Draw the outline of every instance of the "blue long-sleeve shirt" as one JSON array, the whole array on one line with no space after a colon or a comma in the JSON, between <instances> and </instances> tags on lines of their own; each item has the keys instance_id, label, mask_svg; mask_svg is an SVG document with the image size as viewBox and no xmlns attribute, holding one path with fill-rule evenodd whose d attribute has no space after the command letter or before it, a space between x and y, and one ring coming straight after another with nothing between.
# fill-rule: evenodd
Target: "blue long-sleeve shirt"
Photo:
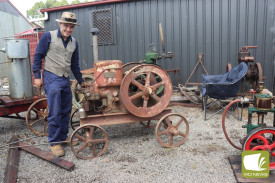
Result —
<instances>
[{"instance_id":1,"label":"blue long-sleeve shirt","mask_svg":"<svg viewBox=\"0 0 275 183\"><path fill-rule=\"evenodd\" d=\"M45 32L41 37L36 49L36 51L34 55L32 68L34 77L37 79L40 79L41 77L41 73L42 61L45 57L48 51L50 42L51 42L51 36L50 32ZM82 79L82 75L80 71L79 64L79 56L78 47L78 43L76 40L76 48L72 55L71 62L71 70L76 79L79 83L81 83L85 80ZM66 48L70 40L71 42L73 37L69 36L66 41L63 39L59 28L57 36L61 38L64 46Z\"/></svg>"}]
</instances>

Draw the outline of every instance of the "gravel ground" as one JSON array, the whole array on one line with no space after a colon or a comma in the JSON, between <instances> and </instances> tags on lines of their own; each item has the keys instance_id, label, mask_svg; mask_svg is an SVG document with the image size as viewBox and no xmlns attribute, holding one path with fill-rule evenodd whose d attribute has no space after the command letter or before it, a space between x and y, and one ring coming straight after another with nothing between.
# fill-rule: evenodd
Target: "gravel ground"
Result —
<instances>
[{"instance_id":1,"label":"gravel ground","mask_svg":"<svg viewBox=\"0 0 275 183\"><path fill-rule=\"evenodd\" d=\"M18 177L18 182L52 182L56 183L61 182L110 182L114 183L131 182L184 182L188 183L201 182L218 182L229 183L236 182L234 175L228 160L229 155L238 155L242 152L234 148L227 142L223 133L221 125L221 114L217 115L211 119L206 121L203 120L203 111L199 108L173 107L173 111L181 114L188 120L190 129L189 135L187 141L179 147L173 148L164 148L156 139L154 128L146 128L138 123L127 124L111 126L105 126L104 129L107 132L109 141L108 147L104 154L99 157L92 160L83 160L79 159L74 155L69 146L65 147L66 154L65 159L75 163L75 169L71 172L63 169L23 151L20 151L20 157ZM2 145L10 139L14 134L18 134L22 136L26 133L32 134L25 124L24 120L0 118L0 139ZM8 150L0 150L0 180L4 179L4 173L7 161ZM46 137L33 139L37 143L46 142ZM49 145L42 145L38 147L49 151ZM228 117L228 121L233 120L233 117Z\"/></svg>"}]
</instances>

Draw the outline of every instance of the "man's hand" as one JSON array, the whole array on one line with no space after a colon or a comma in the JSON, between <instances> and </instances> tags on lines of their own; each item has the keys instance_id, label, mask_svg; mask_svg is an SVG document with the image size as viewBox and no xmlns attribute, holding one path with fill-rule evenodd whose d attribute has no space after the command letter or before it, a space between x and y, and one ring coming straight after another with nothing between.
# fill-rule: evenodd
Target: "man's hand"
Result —
<instances>
[{"instance_id":1,"label":"man's hand","mask_svg":"<svg viewBox=\"0 0 275 183\"><path fill-rule=\"evenodd\" d=\"M40 88L42 85L43 84L42 79L35 79L34 81L34 85L35 85Z\"/></svg>"}]
</instances>

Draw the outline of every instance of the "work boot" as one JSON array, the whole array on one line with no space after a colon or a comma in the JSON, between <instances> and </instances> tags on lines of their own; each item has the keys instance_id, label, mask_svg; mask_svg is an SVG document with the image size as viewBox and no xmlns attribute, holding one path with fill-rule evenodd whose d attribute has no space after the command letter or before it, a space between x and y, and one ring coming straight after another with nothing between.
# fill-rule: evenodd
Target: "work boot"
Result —
<instances>
[{"instance_id":1,"label":"work boot","mask_svg":"<svg viewBox=\"0 0 275 183\"><path fill-rule=\"evenodd\" d=\"M64 151L61 145L59 144L57 145L55 145L51 146L51 150L54 155L61 157L65 155Z\"/></svg>"},{"instance_id":2,"label":"work boot","mask_svg":"<svg viewBox=\"0 0 275 183\"><path fill-rule=\"evenodd\" d=\"M68 137L64 140L67 141L62 144L69 145L70 145L70 137ZM79 141L78 140L74 140L72 143L73 146L75 146L79 145Z\"/></svg>"}]
</instances>

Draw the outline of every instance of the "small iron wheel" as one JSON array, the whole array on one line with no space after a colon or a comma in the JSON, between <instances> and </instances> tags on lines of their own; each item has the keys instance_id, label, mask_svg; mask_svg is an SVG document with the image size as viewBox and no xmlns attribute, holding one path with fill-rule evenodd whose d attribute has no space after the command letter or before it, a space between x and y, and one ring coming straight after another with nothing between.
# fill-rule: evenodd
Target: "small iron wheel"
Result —
<instances>
[{"instance_id":1,"label":"small iron wheel","mask_svg":"<svg viewBox=\"0 0 275 183\"><path fill-rule=\"evenodd\" d=\"M155 132L157 138L160 143L161 144L166 147L176 147L183 144L187 138L187 137L189 133L189 125L187 121L182 115L175 113L171 113L162 117L158 122L156 127Z\"/></svg>"},{"instance_id":2,"label":"small iron wheel","mask_svg":"<svg viewBox=\"0 0 275 183\"><path fill-rule=\"evenodd\" d=\"M243 145L243 151L248 150L266 150L269 152L270 156L270 161L269 168L270 170L274 170L275 168L275 128L269 127L262 127L252 130L247 136L245 142Z\"/></svg>"},{"instance_id":3,"label":"small iron wheel","mask_svg":"<svg viewBox=\"0 0 275 183\"><path fill-rule=\"evenodd\" d=\"M156 115L162 112L169 104L172 92L172 86L170 78L168 74L161 68L157 66L148 64L141 64L131 69L125 76L122 81L120 89L120 93L122 97L123 104L128 111L133 114L139 117L151 117Z\"/></svg>"},{"instance_id":4,"label":"small iron wheel","mask_svg":"<svg viewBox=\"0 0 275 183\"><path fill-rule=\"evenodd\" d=\"M97 157L103 154L107 148L108 143L108 139L107 134L102 128L96 125L92 125L89 124L78 127L71 136L71 138L70 145L73 152L78 158L83 159L92 159ZM80 143L76 146L72 145L74 141L78 141ZM96 134L95 130L97 130Z\"/></svg>"},{"instance_id":5,"label":"small iron wheel","mask_svg":"<svg viewBox=\"0 0 275 183\"><path fill-rule=\"evenodd\" d=\"M70 125L73 130L74 130L80 126L80 120L78 110L77 108L72 114L70 118Z\"/></svg>"},{"instance_id":6,"label":"small iron wheel","mask_svg":"<svg viewBox=\"0 0 275 183\"><path fill-rule=\"evenodd\" d=\"M47 98L43 98L36 101L29 107L27 112L26 115L26 122L27 126L31 131L37 135L47 136L47 123L48 111Z\"/></svg>"}]
</instances>

